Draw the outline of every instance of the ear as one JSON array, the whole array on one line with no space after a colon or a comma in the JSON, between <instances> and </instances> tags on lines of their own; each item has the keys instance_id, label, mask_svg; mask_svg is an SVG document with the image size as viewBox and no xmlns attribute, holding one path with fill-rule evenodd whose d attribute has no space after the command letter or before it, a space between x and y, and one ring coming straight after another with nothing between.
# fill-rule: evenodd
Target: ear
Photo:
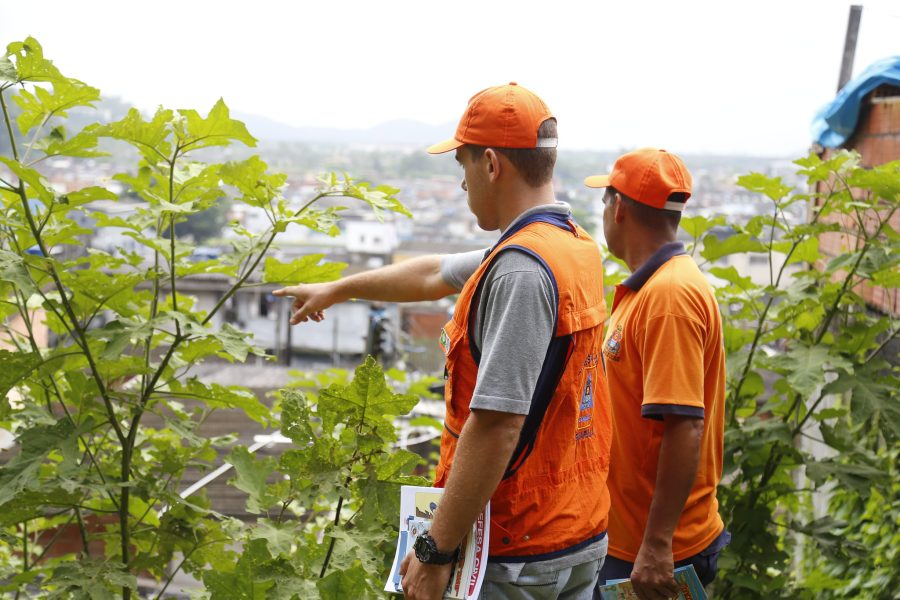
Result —
<instances>
[{"instance_id":1,"label":"ear","mask_svg":"<svg viewBox=\"0 0 900 600\"><path fill-rule=\"evenodd\" d=\"M625 219L626 214L626 210L625 203L621 195L617 192L614 197L613 212L613 219L616 224L621 224Z\"/></svg>"},{"instance_id":2,"label":"ear","mask_svg":"<svg viewBox=\"0 0 900 600\"><path fill-rule=\"evenodd\" d=\"M486 174L491 182L495 182L499 179L501 172L501 162L499 154L491 148L487 148L484 153L484 167L486 170Z\"/></svg>"}]
</instances>

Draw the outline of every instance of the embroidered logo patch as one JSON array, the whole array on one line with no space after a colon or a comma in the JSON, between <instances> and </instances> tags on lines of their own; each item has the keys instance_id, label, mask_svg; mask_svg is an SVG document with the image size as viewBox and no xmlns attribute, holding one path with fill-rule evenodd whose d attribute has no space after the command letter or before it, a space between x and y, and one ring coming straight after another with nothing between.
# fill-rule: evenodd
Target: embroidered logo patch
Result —
<instances>
[{"instance_id":1,"label":"embroidered logo patch","mask_svg":"<svg viewBox=\"0 0 900 600\"><path fill-rule=\"evenodd\" d=\"M597 357L593 353L585 359L582 370L585 374L579 404L579 413L576 428L576 441L587 438L592 437L592 421L594 402L594 388L595 384L594 377L596 373Z\"/></svg>"},{"instance_id":2,"label":"embroidered logo patch","mask_svg":"<svg viewBox=\"0 0 900 600\"><path fill-rule=\"evenodd\" d=\"M611 360L615 361L619 361L622 348L623 327L620 323L611 334L604 345L603 350L604 355Z\"/></svg>"},{"instance_id":3,"label":"embroidered logo patch","mask_svg":"<svg viewBox=\"0 0 900 600\"><path fill-rule=\"evenodd\" d=\"M441 334L439 340L439 344L446 357L449 352L449 341L450 343L449 337L445 330L442 327Z\"/></svg>"}]
</instances>

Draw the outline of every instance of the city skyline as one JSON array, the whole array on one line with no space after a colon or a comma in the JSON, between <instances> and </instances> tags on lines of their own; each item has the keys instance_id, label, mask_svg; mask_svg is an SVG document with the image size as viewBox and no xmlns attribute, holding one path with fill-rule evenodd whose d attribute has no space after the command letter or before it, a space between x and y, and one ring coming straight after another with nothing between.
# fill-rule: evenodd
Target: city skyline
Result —
<instances>
[{"instance_id":1,"label":"city skyline","mask_svg":"<svg viewBox=\"0 0 900 600\"><path fill-rule=\"evenodd\" d=\"M818 108L834 98L850 2L843 0L776 2L769 0L746 5L695 0L685 3L641 2L579 5L500 2L482 5L469 0L448 4L410 2L370 3L354 0L291 5L265 0L255 3L253 12L234 2L157 2L129 18L115 2L88 0L82 3L5 4L0 10L5 43L34 35L63 72L148 111L158 105L207 111L222 96L233 111L267 118L290 126L365 129L398 119L446 127L448 136L471 94L482 88L514 80L542 95L560 121L561 149L615 150L652 144L685 153L793 156L805 153L810 143L809 125ZM865 2L854 66L855 75L876 59L900 52L893 33L900 28L900 9L890 2Z\"/></svg>"}]
</instances>

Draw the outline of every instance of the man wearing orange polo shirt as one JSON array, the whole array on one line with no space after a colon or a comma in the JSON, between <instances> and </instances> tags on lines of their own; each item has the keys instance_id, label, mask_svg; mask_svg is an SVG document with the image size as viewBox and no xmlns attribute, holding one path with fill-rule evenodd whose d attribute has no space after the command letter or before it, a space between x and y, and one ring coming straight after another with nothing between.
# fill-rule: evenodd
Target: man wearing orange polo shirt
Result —
<instances>
[{"instance_id":1,"label":"man wearing orange polo shirt","mask_svg":"<svg viewBox=\"0 0 900 600\"><path fill-rule=\"evenodd\" d=\"M625 262L633 274L616 289L603 352L613 410L613 438L609 484L611 499L608 558L601 571L600 584L609 579L629 578L642 600L670 598L679 591L673 576L674 567L692 563L705 585L715 577L719 552L731 539L719 515L716 488L721 477L724 422L725 363L720 312L711 287L676 236L681 213L691 193L691 176L683 162L674 154L649 147L619 156L610 174L586 178L587 187L605 188L603 224L609 251Z\"/></svg>"}]
</instances>

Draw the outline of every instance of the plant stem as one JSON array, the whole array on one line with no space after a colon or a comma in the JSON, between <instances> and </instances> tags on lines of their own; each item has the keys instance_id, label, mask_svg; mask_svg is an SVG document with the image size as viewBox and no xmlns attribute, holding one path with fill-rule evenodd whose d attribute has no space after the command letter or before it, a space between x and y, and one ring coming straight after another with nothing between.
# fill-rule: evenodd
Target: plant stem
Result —
<instances>
[{"instance_id":1,"label":"plant stem","mask_svg":"<svg viewBox=\"0 0 900 600\"><path fill-rule=\"evenodd\" d=\"M3 93L5 88L0 90L0 106L2 110L9 138L14 160L18 162L19 160L17 146L11 124L11 121Z\"/></svg>"}]
</instances>

